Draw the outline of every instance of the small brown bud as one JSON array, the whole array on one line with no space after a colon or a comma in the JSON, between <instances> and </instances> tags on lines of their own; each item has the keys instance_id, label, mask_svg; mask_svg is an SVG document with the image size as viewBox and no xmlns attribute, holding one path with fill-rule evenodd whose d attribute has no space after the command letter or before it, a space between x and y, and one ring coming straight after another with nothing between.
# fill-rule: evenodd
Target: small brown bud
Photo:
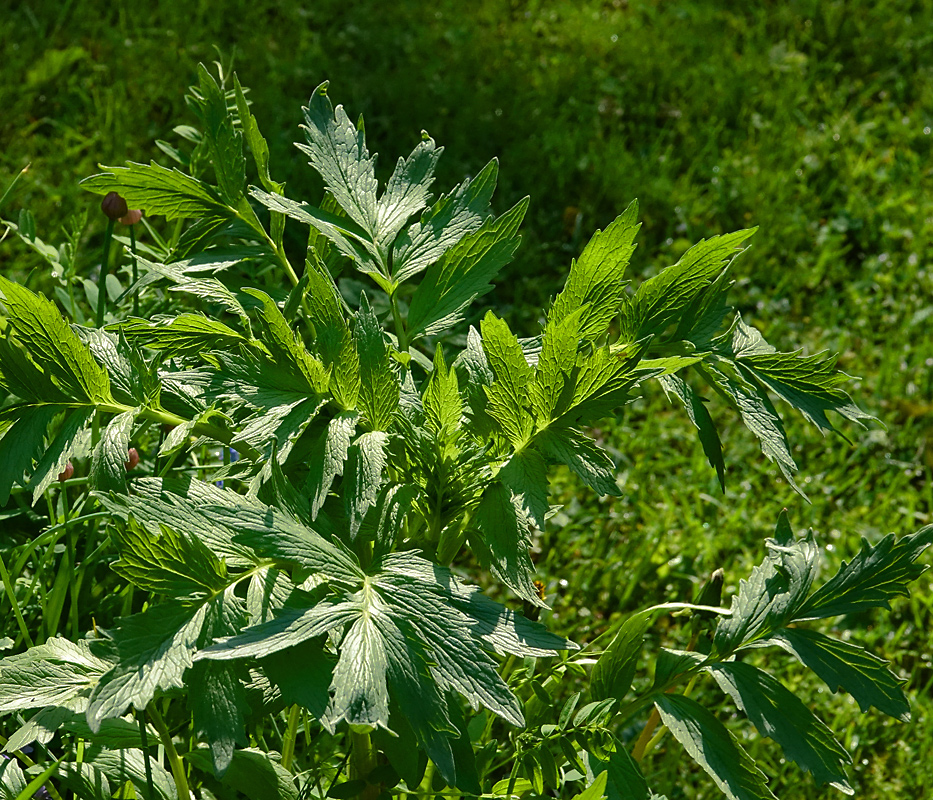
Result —
<instances>
[{"instance_id":1,"label":"small brown bud","mask_svg":"<svg viewBox=\"0 0 933 800\"><path fill-rule=\"evenodd\" d=\"M128 448L128 459L125 463L126 470L129 471L133 470L139 464L140 458L139 454L135 447Z\"/></svg>"},{"instance_id":2,"label":"small brown bud","mask_svg":"<svg viewBox=\"0 0 933 800\"><path fill-rule=\"evenodd\" d=\"M66 465L64 470L58 475L58 482L63 483L71 478L74 474L74 466L69 460Z\"/></svg>"},{"instance_id":3,"label":"small brown bud","mask_svg":"<svg viewBox=\"0 0 933 800\"><path fill-rule=\"evenodd\" d=\"M101 203L101 209L110 220L116 221L128 213L128 208L125 200L116 192L110 192L104 198Z\"/></svg>"},{"instance_id":4,"label":"small brown bud","mask_svg":"<svg viewBox=\"0 0 933 800\"><path fill-rule=\"evenodd\" d=\"M136 225L141 219L144 213L139 209L131 209L124 215L117 220L122 224L129 226Z\"/></svg>"}]
</instances>

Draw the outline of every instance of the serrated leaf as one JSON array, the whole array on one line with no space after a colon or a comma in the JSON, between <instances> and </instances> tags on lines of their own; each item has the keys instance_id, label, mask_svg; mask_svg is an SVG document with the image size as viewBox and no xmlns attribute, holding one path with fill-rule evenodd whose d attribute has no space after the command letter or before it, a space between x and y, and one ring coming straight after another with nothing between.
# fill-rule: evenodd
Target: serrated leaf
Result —
<instances>
[{"instance_id":1,"label":"serrated leaf","mask_svg":"<svg viewBox=\"0 0 933 800\"><path fill-rule=\"evenodd\" d=\"M309 461L309 474L304 488L311 497L311 509L312 519L316 518L330 490L333 480L338 474L342 474L359 416L357 411L348 411L337 415L328 424L326 429L319 435L312 449Z\"/></svg>"},{"instance_id":2,"label":"serrated leaf","mask_svg":"<svg viewBox=\"0 0 933 800\"><path fill-rule=\"evenodd\" d=\"M673 394L683 405L691 421L697 429L700 441L709 464L715 469L722 490L725 491L725 466L723 458L721 441L713 421L702 397L694 391L690 385L680 377L672 374L658 377L662 387L669 396Z\"/></svg>"},{"instance_id":3,"label":"serrated leaf","mask_svg":"<svg viewBox=\"0 0 933 800\"><path fill-rule=\"evenodd\" d=\"M221 195L229 206L235 206L243 194L245 183L245 161L242 144L242 132L234 127L234 116L229 111L225 94L203 64L198 64L198 73L200 97L196 99L196 106L199 107L204 137L210 149L211 160Z\"/></svg>"},{"instance_id":4,"label":"serrated leaf","mask_svg":"<svg viewBox=\"0 0 933 800\"><path fill-rule=\"evenodd\" d=\"M396 246L394 261L394 279L398 284L421 272L467 235L478 230L489 213L489 204L495 189L499 164L493 159L471 180L466 180L447 195L441 197L421 218L402 234Z\"/></svg>"},{"instance_id":5,"label":"serrated leaf","mask_svg":"<svg viewBox=\"0 0 933 800\"><path fill-rule=\"evenodd\" d=\"M494 575L523 599L537 606L543 605L533 584L535 570L529 554L530 539L524 522L511 499L511 494L502 482L496 480L487 487L482 496L474 516L478 533L471 533L469 537L470 544L481 565L491 570Z\"/></svg>"},{"instance_id":6,"label":"serrated leaf","mask_svg":"<svg viewBox=\"0 0 933 800\"><path fill-rule=\"evenodd\" d=\"M377 231L376 242L382 248L386 249L392 245L397 235L409 218L423 209L430 198L429 190L434 178L434 168L444 148L436 148L434 140L423 133L421 141L407 159L399 159L382 195L377 204Z\"/></svg>"},{"instance_id":7,"label":"serrated leaf","mask_svg":"<svg viewBox=\"0 0 933 800\"><path fill-rule=\"evenodd\" d=\"M435 352L434 367L425 388L422 400L427 425L444 440L448 437L455 437L459 431L459 424L463 409L456 372L452 367L448 370L444 360L442 348L438 346Z\"/></svg>"},{"instance_id":8,"label":"serrated leaf","mask_svg":"<svg viewBox=\"0 0 933 800\"><path fill-rule=\"evenodd\" d=\"M696 670L706 660L704 655L695 651L676 650L663 647L659 649L655 669L653 689L659 689L672 684L679 677Z\"/></svg>"},{"instance_id":9,"label":"serrated leaf","mask_svg":"<svg viewBox=\"0 0 933 800\"><path fill-rule=\"evenodd\" d=\"M235 73L233 79L237 113L243 129L244 136L251 152L258 171L260 181L267 190L273 192L281 192L284 187L271 179L269 172L269 151L267 142L261 134L257 121L250 111L244 91Z\"/></svg>"},{"instance_id":10,"label":"serrated leaf","mask_svg":"<svg viewBox=\"0 0 933 800\"><path fill-rule=\"evenodd\" d=\"M386 449L388 435L381 431L371 431L363 434L356 439L348 450L343 489L348 523L351 540L355 539L367 511L376 503L383 481L383 472L387 464Z\"/></svg>"},{"instance_id":11,"label":"serrated leaf","mask_svg":"<svg viewBox=\"0 0 933 800\"><path fill-rule=\"evenodd\" d=\"M631 687L642 646L644 634L651 623L651 614L647 612L638 612L628 617L614 636L612 641L597 661L591 674L590 683L590 692L592 697L597 700L612 698L622 701Z\"/></svg>"},{"instance_id":12,"label":"serrated leaf","mask_svg":"<svg viewBox=\"0 0 933 800\"><path fill-rule=\"evenodd\" d=\"M526 449L513 455L498 473L499 480L508 488L512 495L512 500L523 517L531 520L539 529L543 530L545 517L549 509L549 485L545 461L538 451L530 449Z\"/></svg>"},{"instance_id":13,"label":"serrated leaf","mask_svg":"<svg viewBox=\"0 0 933 800\"><path fill-rule=\"evenodd\" d=\"M710 285L721 273L724 267L737 253L741 244L754 233L754 229L704 239L689 249L676 265L667 268L641 284L630 302L629 310L623 317L624 321L623 338L632 341L662 333L672 321L681 319L682 313L706 287Z\"/></svg>"},{"instance_id":14,"label":"serrated leaf","mask_svg":"<svg viewBox=\"0 0 933 800\"><path fill-rule=\"evenodd\" d=\"M809 421L823 431L836 430L826 416L826 411L831 410L858 424L874 418L857 407L846 392L838 387L848 381L849 377L836 369L837 356L826 357L823 353L803 357L800 353L779 353L763 339L758 331L745 324L740 315L737 316L730 345L737 363L746 375L758 381L799 411Z\"/></svg>"},{"instance_id":15,"label":"serrated leaf","mask_svg":"<svg viewBox=\"0 0 933 800\"><path fill-rule=\"evenodd\" d=\"M713 664L708 669L723 691L731 696L738 706L752 722L760 734L771 738L781 746L786 756L811 773L819 784L827 783L848 794L854 793L847 780L845 766L851 763L851 758L825 725L790 691L768 674L748 664L740 662Z\"/></svg>"},{"instance_id":16,"label":"serrated leaf","mask_svg":"<svg viewBox=\"0 0 933 800\"><path fill-rule=\"evenodd\" d=\"M114 191L119 193L126 201L129 207L143 209L147 216L164 215L168 220L207 217L219 224L225 224L235 219L235 212L227 206L210 186L199 180L174 169L168 169L157 164L153 160L149 165L131 162L126 167L111 167L100 165L105 172L80 181L82 186L92 192L101 195Z\"/></svg>"},{"instance_id":17,"label":"serrated leaf","mask_svg":"<svg viewBox=\"0 0 933 800\"><path fill-rule=\"evenodd\" d=\"M73 643L63 638L53 637L41 645L34 646L23 653L0 659L0 714L47 706L65 706L80 694L91 688L113 665L91 653L86 639Z\"/></svg>"},{"instance_id":18,"label":"serrated leaf","mask_svg":"<svg viewBox=\"0 0 933 800\"><path fill-rule=\"evenodd\" d=\"M785 511L779 516L774 539L767 540L768 554L762 563L755 567L748 579L740 581L740 592L733 598L730 616L720 618L714 636L714 647L718 653L725 654L756 639L767 637L796 617L804 603L815 576L818 550L812 538L794 540Z\"/></svg>"},{"instance_id":19,"label":"serrated leaf","mask_svg":"<svg viewBox=\"0 0 933 800\"><path fill-rule=\"evenodd\" d=\"M329 381L329 375L323 364L315 358L307 351L299 334L292 330L276 304L268 294L256 289L244 289L245 293L257 298L262 304L260 316L263 327L263 340L277 365L290 367L295 374L306 381L310 390L322 394L326 392Z\"/></svg>"},{"instance_id":20,"label":"serrated leaf","mask_svg":"<svg viewBox=\"0 0 933 800\"><path fill-rule=\"evenodd\" d=\"M607 453L596 445L591 438L582 432L571 428L556 426L550 426L535 436L535 443L542 453L555 462L565 464L592 489L601 495L620 496L621 492L614 477L615 465Z\"/></svg>"},{"instance_id":21,"label":"serrated leaf","mask_svg":"<svg viewBox=\"0 0 933 800\"><path fill-rule=\"evenodd\" d=\"M641 224L637 223L638 205L634 200L623 213L603 231L596 231L577 260L572 263L564 289L557 297L548 313L549 326L560 322L579 310L581 314L579 326L579 338L591 340L605 333L611 320L615 317L624 288L623 275L635 247L633 243Z\"/></svg>"},{"instance_id":22,"label":"serrated leaf","mask_svg":"<svg viewBox=\"0 0 933 800\"><path fill-rule=\"evenodd\" d=\"M100 440L92 453L90 476L92 486L98 491L124 493L126 489L126 478L128 451L132 429L140 409L136 408L119 414L112 418L102 433Z\"/></svg>"},{"instance_id":23,"label":"serrated leaf","mask_svg":"<svg viewBox=\"0 0 933 800\"><path fill-rule=\"evenodd\" d=\"M359 402L362 411L371 429L385 431L389 429L393 415L399 405L400 387L387 348L382 328L369 304L368 298L363 293L354 329L354 337L359 355L361 384Z\"/></svg>"},{"instance_id":24,"label":"serrated leaf","mask_svg":"<svg viewBox=\"0 0 933 800\"><path fill-rule=\"evenodd\" d=\"M902 682L888 668L888 663L856 645L801 628L785 628L769 638L762 644L776 644L795 656L800 662L815 672L834 693L842 689L853 696L863 713L873 706L884 713L906 722L910 719L909 703L901 687Z\"/></svg>"},{"instance_id":25,"label":"serrated leaf","mask_svg":"<svg viewBox=\"0 0 933 800\"><path fill-rule=\"evenodd\" d=\"M209 351L234 349L240 344L246 344L247 340L243 335L221 322L199 314L184 313L172 318L155 321L140 319L131 319L120 324L120 331L134 343L159 350L168 358L180 355L196 356Z\"/></svg>"},{"instance_id":26,"label":"serrated leaf","mask_svg":"<svg viewBox=\"0 0 933 800\"><path fill-rule=\"evenodd\" d=\"M505 321L488 312L482 322L482 342L484 351L495 378L493 385L483 387L488 400L486 408L487 413L499 423L513 445L519 446L531 435L532 419L525 407L527 401L528 387L534 376L533 368L526 362L521 346Z\"/></svg>"},{"instance_id":27,"label":"serrated leaf","mask_svg":"<svg viewBox=\"0 0 933 800\"><path fill-rule=\"evenodd\" d=\"M196 663L186 677L188 688L188 706L192 715L192 723L197 736L208 742L214 774L221 779L231 766L237 744L245 744L243 709L246 705L246 695L233 665L210 661Z\"/></svg>"},{"instance_id":28,"label":"serrated leaf","mask_svg":"<svg viewBox=\"0 0 933 800\"><path fill-rule=\"evenodd\" d=\"M231 791L237 792L253 800L299 800L299 794L296 788L292 774L277 761L278 754L268 752L255 748L245 748L234 751L229 767L221 778L221 784ZM185 754L185 760L190 762L200 769L210 772L212 764L212 755L207 748L198 748Z\"/></svg>"},{"instance_id":29,"label":"serrated leaf","mask_svg":"<svg viewBox=\"0 0 933 800\"><path fill-rule=\"evenodd\" d=\"M899 596L910 596L906 585L920 576L928 567L914 563L921 554L933 541L933 525L925 527L913 534L896 539L892 532L873 547L864 537L859 554L848 563L844 562L836 575L810 596L799 612L798 619L817 619L859 612L868 608L879 607L890 609L890 599Z\"/></svg>"},{"instance_id":30,"label":"serrated leaf","mask_svg":"<svg viewBox=\"0 0 933 800\"><path fill-rule=\"evenodd\" d=\"M377 238L378 218L376 195L377 185L374 173L374 160L366 148L364 132L352 123L341 105L334 108L327 94L328 83L324 82L315 89L304 112L306 124L302 126L309 145L295 144L299 149L309 156L311 165L322 177L326 187L353 221L362 227L373 241Z\"/></svg>"},{"instance_id":31,"label":"serrated leaf","mask_svg":"<svg viewBox=\"0 0 933 800\"><path fill-rule=\"evenodd\" d=\"M24 473L31 465L33 457L37 455L44 443L46 429L56 415L60 410L59 406L14 406L3 410L0 420L0 477L0 504L5 505L8 500L14 482L22 482Z\"/></svg>"},{"instance_id":32,"label":"serrated leaf","mask_svg":"<svg viewBox=\"0 0 933 800\"><path fill-rule=\"evenodd\" d=\"M88 401L98 404L111 400L107 374L97 363L52 302L41 295L35 294L0 275L0 294L9 314L7 321L34 362L52 378L71 399Z\"/></svg>"},{"instance_id":33,"label":"serrated leaf","mask_svg":"<svg viewBox=\"0 0 933 800\"><path fill-rule=\"evenodd\" d=\"M0 759L0 797L3 800L19 800L21 794L26 788L27 784L27 780L18 762L4 757Z\"/></svg>"},{"instance_id":34,"label":"serrated leaf","mask_svg":"<svg viewBox=\"0 0 933 800\"><path fill-rule=\"evenodd\" d=\"M411 339L448 330L462 320L462 311L474 300L492 289L491 280L512 257L520 241L517 232L528 206L527 197L499 218L485 222L476 232L466 236L445 252L439 260L430 266L411 299L408 317L408 332Z\"/></svg>"},{"instance_id":35,"label":"serrated leaf","mask_svg":"<svg viewBox=\"0 0 933 800\"><path fill-rule=\"evenodd\" d=\"M774 800L774 796L766 786L766 777L756 766L754 761L738 743L735 738L715 716L691 699L678 695L662 694L655 698L655 705L664 724L692 758L711 776L717 785L730 800Z\"/></svg>"},{"instance_id":36,"label":"serrated leaf","mask_svg":"<svg viewBox=\"0 0 933 800\"><path fill-rule=\"evenodd\" d=\"M542 346L536 366L534 378L529 387L529 396L532 410L536 418L536 429L540 430L546 427L564 395L573 390L577 351L581 337L581 315L585 309L579 309L557 321L549 322L543 334Z\"/></svg>"},{"instance_id":37,"label":"serrated leaf","mask_svg":"<svg viewBox=\"0 0 933 800\"><path fill-rule=\"evenodd\" d=\"M766 392L756 384L737 379L705 363L698 371L719 394L727 399L739 412L745 426L758 438L762 451L768 459L775 462L788 482L802 497L807 498L794 480L793 474L798 468L792 456L783 423Z\"/></svg>"},{"instance_id":38,"label":"serrated leaf","mask_svg":"<svg viewBox=\"0 0 933 800\"><path fill-rule=\"evenodd\" d=\"M651 793L639 766L618 739L612 738L612 747L607 758L600 759L590 752L584 752L585 772L588 780L593 780L606 774L605 797L609 800L649 800Z\"/></svg>"}]
</instances>

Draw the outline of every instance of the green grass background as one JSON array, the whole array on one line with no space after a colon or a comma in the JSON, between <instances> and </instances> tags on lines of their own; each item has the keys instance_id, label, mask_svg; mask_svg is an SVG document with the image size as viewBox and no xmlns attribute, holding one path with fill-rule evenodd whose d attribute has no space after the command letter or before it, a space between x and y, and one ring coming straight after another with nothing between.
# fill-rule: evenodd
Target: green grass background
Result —
<instances>
[{"instance_id":1,"label":"green grass background","mask_svg":"<svg viewBox=\"0 0 933 800\"><path fill-rule=\"evenodd\" d=\"M253 109L270 144L274 176L292 197L315 199L321 190L296 148L300 106L320 80L331 80L331 95L355 116L361 113L383 177L426 129L446 148L436 185L443 190L497 155L501 162L499 211L528 193L533 199L522 248L490 300L528 335L588 236L638 197L643 225L630 275L637 280L676 260L689 244L703 237L753 225L761 228L735 267L737 307L775 346L839 352L855 399L883 423L825 439L795 418L787 423L809 505L792 492L724 407L712 405L726 446L728 489L723 496L686 420L655 390L598 433L618 462L623 497L600 500L561 472L553 486L567 507L535 544L538 564L554 607L550 624L582 641L646 602L691 599L697 579L723 565L730 590L759 558L781 508L787 507L796 530L814 527L828 570L856 552L861 535L874 542L890 530L904 535L933 520L933 175L933 3L902 0L750 2L680 0L400 2L228 0L168 0L147 4L41 0L11 4L0 17L0 187L31 163L3 215L30 208L44 237L55 241L66 218L90 208L87 248L98 246L104 226L94 199L75 185L97 165L164 158L152 140L178 141L172 126L188 121L183 97L199 63L222 58L252 90ZM796 687L854 752L853 785L859 798L926 797L933 782L933 584L926 574L892 612L850 620L865 644L892 657L914 700L914 720L905 726L804 681ZM673 747L661 747L646 767L655 788L673 798L717 798L719 792ZM765 742L749 744L784 797L829 797ZM0 270L22 277L42 265L33 253L10 238L0 245Z\"/></svg>"}]
</instances>

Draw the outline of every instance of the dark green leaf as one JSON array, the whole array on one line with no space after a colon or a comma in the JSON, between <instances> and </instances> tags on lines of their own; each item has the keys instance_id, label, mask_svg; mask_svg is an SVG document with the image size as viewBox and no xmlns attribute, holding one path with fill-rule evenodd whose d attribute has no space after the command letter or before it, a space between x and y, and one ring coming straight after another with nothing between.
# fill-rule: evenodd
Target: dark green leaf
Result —
<instances>
[{"instance_id":1,"label":"dark green leaf","mask_svg":"<svg viewBox=\"0 0 933 800\"><path fill-rule=\"evenodd\" d=\"M829 729L790 691L768 674L742 662L719 663L708 668L722 690L731 696L742 711L747 715L761 735L774 739L782 748L786 756L811 773L819 784L827 783L848 794L854 793L847 780L845 765L852 763L848 753L836 740Z\"/></svg>"},{"instance_id":2,"label":"dark green leaf","mask_svg":"<svg viewBox=\"0 0 933 800\"><path fill-rule=\"evenodd\" d=\"M629 616L619 629L612 641L598 660L591 673L590 692L593 699L615 698L621 702L629 691L642 647L643 636L651 621L651 613L641 612Z\"/></svg>"},{"instance_id":3,"label":"dark green leaf","mask_svg":"<svg viewBox=\"0 0 933 800\"><path fill-rule=\"evenodd\" d=\"M706 407L704 399L692 389L690 385L680 377L672 374L660 377L659 381L667 394L672 394L678 398L684 406L688 416L698 431L699 438L705 454L709 463L716 471L721 488L725 492L725 467L722 451L722 445L714 423Z\"/></svg>"},{"instance_id":4,"label":"dark green leaf","mask_svg":"<svg viewBox=\"0 0 933 800\"><path fill-rule=\"evenodd\" d=\"M688 753L713 779L726 796L732 800L774 800L774 796L765 785L766 777L756 766L754 761L738 743L735 738L715 716L691 699L678 695L661 694L654 701L663 722Z\"/></svg>"}]
</instances>

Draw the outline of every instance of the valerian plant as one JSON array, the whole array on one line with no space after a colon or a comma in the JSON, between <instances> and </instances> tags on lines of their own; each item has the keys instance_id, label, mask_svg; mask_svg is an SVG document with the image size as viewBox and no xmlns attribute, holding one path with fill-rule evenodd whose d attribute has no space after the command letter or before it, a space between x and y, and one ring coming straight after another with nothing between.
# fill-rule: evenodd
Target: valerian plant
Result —
<instances>
[{"instance_id":1,"label":"valerian plant","mask_svg":"<svg viewBox=\"0 0 933 800\"><path fill-rule=\"evenodd\" d=\"M719 571L694 601L646 607L582 648L536 621L545 602L528 548L551 514L548 470L563 463L598 494L619 495L612 459L587 432L653 381L686 410L719 483L726 484L722 447L700 387L711 390L735 410L791 484L796 467L773 396L827 431L829 410L858 424L869 418L847 396L833 357L780 352L727 306L731 263L754 231L713 237L632 290L623 278L639 226L635 203L584 248L546 314L540 335L522 339L491 310L462 336L466 318L516 250L527 199L499 215L491 212L497 162L435 199L429 193L441 148L426 134L380 188L363 132L319 85L304 110L302 151L327 188L318 206L289 198L271 175L267 148L241 86L202 69L188 99L199 126L176 128L187 147L158 143L177 166L132 163L86 178L84 188L108 198L108 236L133 249L123 273L105 257L95 283L79 273L80 223L60 248L41 242L28 211L7 225L53 266L56 296L71 322L48 297L2 277L0 499L41 520L29 506L45 497L51 526L34 540L0 552L10 628L0 666L0 712L6 716L0 795L105 798L494 797L652 798L641 765L666 730L732 800L773 798L765 776L721 717L690 697L697 680L712 680L751 723L816 780L849 793L849 755L825 724L754 656L763 647L796 659L835 691L901 720L909 715L901 683L880 657L812 622L885 606L924 569L914 562L933 538L933 528L869 544L815 589L819 551L811 535L795 536L784 513L762 559L725 608ZM676 610L692 615L680 648L651 652L644 638L659 614ZM58 554L63 564L41 606L44 621L30 631L29 576ZM467 580L469 563L486 570L520 602L521 610L496 602ZM127 241L119 222L138 223L140 210L169 224ZM128 481L129 446L148 437L159 444ZM285 249L286 224L308 231L303 265ZM106 566L113 599L92 594L93 563ZM90 631L81 630L81 597L97 601ZM247 154L261 185L247 186Z\"/></svg>"}]
</instances>

